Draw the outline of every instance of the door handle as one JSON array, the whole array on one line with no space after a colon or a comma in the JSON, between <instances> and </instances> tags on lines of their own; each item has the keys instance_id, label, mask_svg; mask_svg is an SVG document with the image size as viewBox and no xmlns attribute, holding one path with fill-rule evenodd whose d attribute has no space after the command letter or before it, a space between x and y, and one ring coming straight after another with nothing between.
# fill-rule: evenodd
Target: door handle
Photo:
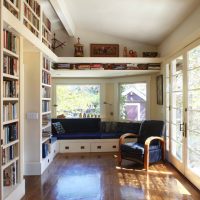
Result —
<instances>
[{"instance_id":1,"label":"door handle","mask_svg":"<svg viewBox=\"0 0 200 200\"><path fill-rule=\"evenodd\" d=\"M183 123L179 125L179 129L180 131L184 131L184 121Z\"/></svg>"},{"instance_id":2,"label":"door handle","mask_svg":"<svg viewBox=\"0 0 200 200\"><path fill-rule=\"evenodd\" d=\"M59 105L55 104L52 106L56 107Z\"/></svg>"}]
</instances>

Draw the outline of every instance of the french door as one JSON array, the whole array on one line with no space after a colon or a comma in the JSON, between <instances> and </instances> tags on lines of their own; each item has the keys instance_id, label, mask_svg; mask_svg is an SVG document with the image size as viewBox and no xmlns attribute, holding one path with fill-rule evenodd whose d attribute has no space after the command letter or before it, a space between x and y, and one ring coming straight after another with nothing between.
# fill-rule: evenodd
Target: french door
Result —
<instances>
[{"instance_id":1,"label":"french door","mask_svg":"<svg viewBox=\"0 0 200 200\"><path fill-rule=\"evenodd\" d=\"M183 54L178 56L170 61L166 66L166 118L167 132L166 137L167 149L169 153L169 159L172 164L192 182L200 189L200 45L187 50L183 51Z\"/></svg>"}]
</instances>

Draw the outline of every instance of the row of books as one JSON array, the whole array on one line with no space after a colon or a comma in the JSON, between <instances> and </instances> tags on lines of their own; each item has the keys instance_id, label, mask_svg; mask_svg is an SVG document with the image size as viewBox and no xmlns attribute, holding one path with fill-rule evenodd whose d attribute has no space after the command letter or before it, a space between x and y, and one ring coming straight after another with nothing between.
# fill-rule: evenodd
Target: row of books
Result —
<instances>
[{"instance_id":1,"label":"row of books","mask_svg":"<svg viewBox=\"0 0 200 200\"><path fill-rule=\"evenodd\" d=\"M42 37L42 41L50 50L51 48L51 44L48 42L43 38Z\"/></svg>"},{"instance_id":2,"label":"row of books","mask_svg":"<svg viewBox=\"0 0 200 200\"><path fill-rule=\"evenodd\" d=\"M13 145L12 145L5 149L2 149L2 163L3 165L14 159L17 153L17 144Z\"/></svg>"},{"instance_id":3,"label":"row of books","mask_svg":"<svg viewBox=\"0 0 200 200\"><path fill-rule=\"evenodd\" d=\"M51 83L51 75L48 73L44 71L42 71L42 83L50 85Z\"/></svg>"},{"instance_id":4,"label":"row of books","mask_svg":"<svg viewBox=\"0 0 200 200\"><path fill-rule=\"evenodd\" d=\"M51 96L51 92L50 88L44 87L43 85L42 90L42 98L50 98Z\"/></svg>"},{"instance_id":5,"label":"row of books","mask_svg":"<svg viewBox=\"0 0 200 200\"><path fill-rule=\"evenodd\" d=\"M76 70L151 70L149 69L154 70L160 69L160 64L158 63L140 64L134 64L130 63L126 64L106 64L79 64L61 63L57 63L52 67L55 69L59 69Z\"/></svg>"},{"instance_id":6,"label":"row of books","mask_svg":"<svg viewBox=\"0 0 200 200\"><path fill-rule=\"evenodd\" d=\"M3 143L6 144L7 144L18 139L18 124L16 123L12 123L14 124L7 125L3 127L4 138L3 141L4 139Z\"/></svg>"},{"instance_id":7,"label":"row of books","mask_svg":"<svg viewBox=\"0 0 200 200\"><path fill-rule=\"evenodd\" d=\"M4 187L8 187L13 186L17 184L17 168L18 162L16 162L14 163L3 171L3 185Z\"/></svg>"},{"instance_id":8,"label":"row of books","mask_svg":"<svg viewBox=\"0 0 200 200\"><path fill-rule=\"evenodd\" d=\"M18 87L18 81L12 80L4 80L3 83L3 97L7 97L16 98L20 95L17 94L19 94Z\"/></svg>"},{"instance_id":9,"label":"row of books","mask_svg":"<svg viewBox=\"0 0 200 200\"><path fill-rule=\"evenodd\" d=\"M49 124L50 122L51 124L51 115L47 114L49 115L43 115L42 118L42 126L45 126Z\"/></svg>"},{"instance_id":10,"label":"row of books","mask_svg":"<svg viewBox=\"0 0 200 200\"><path fill-rule=\"evenodd\" d=\"M42 112L46 112L50 111L50 102L48 101L42 101Z\"/></svg>"},{"instance_id":11,"label":"row of books","mask_svg":"<svg viewBox=\"0 0 200 200\"><path fill-rule=\"evenodd\" d=\"M39 37L39 33L30 25L32 24L29 24L24 18L24 24L35 36Z\"/></svg>"},{"instance_id":12,"label":"row of books","mask_svg":"<svg viewBox=\"0 0 200 200\"><path fill-rule=\"evenodd\" d=\"M43 68L50 71L51 66L51 62L47 59L44 57L43 58Z\"/></svg>"},{"instance_id":13,"label":"row of books","mask_svg":"<svg viewBox=\"0 0 200 200\"><path fill-rule=\"evenodd\" d=\"M25 0L36 14L39 18L40 16L40 6L36 0Z\"/></svg>"},{"instance_id":14,"label":"row of books","mask_svg":"<svg viewBox=\"0 0 200 200\"><path fill-rule=\"evenodd\" d=\"M19 13L18 12L15 8L15 7L12 6L9 2L13 3L14 5L14 6L18 7L18 1L16 0L4 0L4 5L17 19L19 17Z\"/></svg>"},{"instance_id":15,"label":"row of books","mask_svg":"<svg viewBox=\"0 0 200 200\"><path fill-rule=\"evenodd\" d=\"M3 119L4 123L6 121L17 119L17 103L11 103L9 102L8 104L4 104L3 107Z\"/></svg>"},{"instance_id":16,"label":"row of books","mask_svg":"<svg viewBox=\"0 0 200 200\"><path fill-rule=\"evenodd\" d=\"M47 30L43 27L42 30L42 34L45 39L51 43L51 36Z\"/></svg>"},{"instance_id":17,"label":"row of books","mask_svg":"<svg viewBox=\"0 0 200 200\"><path fill-rule=\"evenodd\" d=\"M25 4L24 6L24 16L33 24L35 28L39 30L39 21L32 12Z\"/></svg>"},{"instance_id":18,"label":"row of books","mask_svg":"<svg viewBox=\"0 0 200 200\"><path fill-rule=\"evenodd\" d=\"M43 21L44 25L48 28L49 31L51 31L51 23L49 19L43 14Z\"/></svg>"},{"instance_id":19,"label":"row of books","mask_svg":"<svg viewBox=\"0 0 200 200\"><path fill-rule=\"evenodd\" d=\"M16 76L18 75L18 59L16 59L16 58L5 55L3 57L3 73L4 73Z\"/></svg>"},{"instance_id":20,"label":"row of books","mask_svg":"<svg viewBox=\"0 0 200 200\"><path fill-rule=\"evenodd\" d=\"M17 45L17 39L15 35L11 32L7 30L4 29L3 31L3 35L4 41L3 40L4 45L4 49L5 48L15 53L16 53Z\"/></svg>"}]
</instances>

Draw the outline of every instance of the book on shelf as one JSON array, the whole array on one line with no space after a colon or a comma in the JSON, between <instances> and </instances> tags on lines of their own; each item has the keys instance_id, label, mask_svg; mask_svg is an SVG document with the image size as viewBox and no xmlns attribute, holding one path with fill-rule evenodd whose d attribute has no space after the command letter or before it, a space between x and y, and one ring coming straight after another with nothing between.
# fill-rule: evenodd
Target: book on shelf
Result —
<instances>
[{"instance_id":1,"label":"book on shelf","mask_svg":"<svg viewBox=\"0 0 200 200\"><path fill-rule=\"evenodd\" d=\"M39 33L30 25L32 24L29 24L24 18L24 24L32 33L38 37L39 37Z\"/></svg>"},{"instance_id":2,"label":"book on shelf","mask_svg":"<svg viewBox=\"0 0 200 200\"><path fill-rule=\"evenodd\" d=\"M32 23L35 28L39 30L39 21L32 12L29 8L29 6L28 8L25 4L24 7L24 16Z\"/></svg>"},{"instance_id":3,"label":"book on shelf","mask_svg":"<svg viewBox=\"0 0 200 200\"><path fill-rule=\"evenodd\" d=\"M3 80L3 97L7 97L16 98L19 96L18 85L18 81L12 80Z\"/></svg>"},{"instance_id":4,"label":"book on shelf","mask_svg":"<svg viewBox=\"0 0 200 200\"><path fill-rule=\"evenodd\" d=\"M51 66L51 62L49 60L44 57L43 58L43 68L49 71L50 71Z\"/></svg>"},{"instance_id":5,"label":"book on shelf","mask_svg":"<svg viewBox=\"0 0 200 200\"><path fill-rule=\"evenodd\" d=\"M51 75L48 73L44 71L42 71L42 83L50 85L51 83Z\"/></svg>"},{"instance_id":6,"label":"book on shelf","mask_svg":"<svg viewBox=\"0 0 200 200\"><path fill-rule=\"evenodd\" d=\"M17 144L13 144L15 145L12 145L4 149L2 149L2 164L4 165L11 161L12 160L17 156L17 148L18 148Z\"/></svg>"},{"instance_id":7,"label":"book on shelf","mask_svg":"<svg viewBox=\"0 0 200 200\"><path fill-rule=\"evenodd\" d=\"M44 24L51 33L51 23L49 19L44 15L44 12L43 15L43 22Z\"/></svg>"},{"instance_id":8,"label":"book on shelf","mask_svg":"<svg viewBox=\"0 0 200 200\"><path fill-rule=\"evenodd\" d=\"M43 100L42 103L42 112L46 112L50 111L50 102L48 101Z\"/></svg>"},{"instance_id":9,"label":"book on shelf","mask_svg":"<svg viewBox=\"0 0 200 200\"><path fill-rule=\"evenodd\" d=\"M17 103L10 103L10 102L6 104L3 104L3 119L4 123L6 121L17 119Z\"/></svg>"},{"instance_id":10,"label":"book on shelf","mask_svg":"<svg viewBox=\"0 0 200 200\"><path fill-rule=\"evenodd\" d=\"M18 59L7 55L3 55L3 73L15 76L18 76Z\"/></svg>"},{"instance_id":11,"label":"book on shelf","mask_svg":"<svg viewBox=\"0 0 200 200\"><path fill-rule=\"evenodd\" d=\"M3 186L6 187L13 186L17 184L17 166L18 162L13 163L11 166L10 166L6 168L3 172Z\"/></svg>"},{"instance_id":12,"label":"book on shelf","mask_svg":"<svg viewBox=\"0 0 200 200\"><path fill-rule=\"evenodd\" d=\"M16 123L12 123L14 124L5 125L3 128L3 136L4 136L3 140L3 144L7 144L14 141L18 139L18 124Z\"/></svg>"},{"instance_id":13,"label":"book on shelf","mask_svg":"<svg viewBox=\"0 0 200 200\"><path fill-rule=\"evenodd\" d=\"M13 52L14 53L18 52L17 51L17 39L15 35L11 32L5 29L3 31L3 40L4 48L5 48Z\"/></svg>"},{"instance_id":14,"label":"book on shelf","mask_svg":"<svg viewBox=\"0 0 200 200\"><path fill-rule=\"evenodd\" d=\"M42 116L42 125L45 126L49 124L50 122L51 124L51 115L50 114Z\"/></svg>"},{"instance_id":15,"label":"book on shelf","mask_svg":"<svg viewBox=\"0 0 200 200\"><path fill-rule=\"evenodd\" d=\"M4 0L4 5L14 16L18 18L19 13L17 12L19 11L15 9L17 8L18 10L18 0Z\"/></svg>"},{"instance_id":16,"label":"book on shelf","mask_svg":"<svg viewBox=\"0 0 200 200\"><path fill-rule=\"evenodd\" d=\"M25 0L25 1L32 9L36 14L39 18L40 16L40 6L38 2L34 0Z\"/></svg>"}]
</instances>

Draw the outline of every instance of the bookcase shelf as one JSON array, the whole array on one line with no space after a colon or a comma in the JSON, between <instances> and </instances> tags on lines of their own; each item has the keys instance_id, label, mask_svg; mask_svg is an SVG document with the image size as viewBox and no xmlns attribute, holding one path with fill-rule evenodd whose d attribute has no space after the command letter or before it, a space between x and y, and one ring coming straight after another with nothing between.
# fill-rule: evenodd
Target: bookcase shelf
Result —
<instances>
[{"instance_id":1,"label":"bookcase shelf","mask_svg":"<svg viewBox=\"0 0 200 200\"><path fill-rule=\"evenodd\" d=\"M6 169L8 167L14 163L18 160L19 160L19 157L16 157L4 165L2 165L2 170Z\"/></svg>"},{"instance_id":2,"label":"bookcase shelf","mask_svg":"<svg viewBox=\"0 0 200 200\"><path fill-rule=\"evenodd\" d=\"M42 115L46 115L51 114L51 111L46 111L48 112L42 112Z\"/></svg>"},{"instance_id":3,"label":"bookcase shelf","mask_svg":"<svg viewBox=\"0 0 200 200\"><path fill-rule=\"evenodd\" d=\"M19 55L5 48L3 48L3 53L9 56L16 57L14 58L19 58Z\"/></svg>"},{"instance_id":4,"label":"bookcase shelf","mask_svg":"<svg viewBox=\"0 0 200 200\"><path fill-rule=\"evenodd\" d=\"M7 143L9 144L2 145L3 150L4 149L9 147L19 142L18 138L17 140Z\"/></svg>"},{"instance_id":5,"label":"bookcase shelf","mask_svg":"<svg viewBox=\"0 0 200 200\"><path fill-rule=\"evenodd\" d=\"M19 101L19 98L5 98L4 96L3 101Z\"/></svg>"},{"instance_id":6,"label":"bookcase shelf","mask_svg":"<svg viewBox=\"0 0 200 200\"><path fill-rule=\"evenodd\" d=\"M26 5L28 8L37 19L40 20L40 16L38 16L29 4L24 0L25 7Z\"/></svg>"},{"instance_id":7,"label":"bookcase shelf","mask_svg":"<svg viewBox=\"0 0 200 200\"><path fill-rule=\"evenodd\" d=\"M3 3L6 8L17 18L19 18L19 10L18 6L19 4L19 0L13 0L13 2L10 0L4 0L4 3Z\"/></svg>"},{"instance_id":8,"label":"bookcase shelf","mask_svg":"<svg viewBox=\"0 0 200 200\"><path fill-rule=\"evenodd\" d=\"M6 125L18 122L20 120L18 119L14 119L12 120L6 121L1 124Z\"/></svg>"},{"instance_id":9,"label":"bookcase shelf","mask_svg":"<svg viewBox=\"0 0 200 200\"><path fill-rule=\"evenodd\" d=\"M42 83L42 86L51 88L52 86L51 85Z\"/></svg>"},{"instance_id":10,"label":"bookcase shelf","mask_svg":"<svg viewBox=\"0 0 200 200\"><path fill-rule=\"evenodd\" d=\"M17 76L12 75L3 73L3 78L5 78L11 80L19 80L19 77Z\"/></svg>"}]
</instances>

